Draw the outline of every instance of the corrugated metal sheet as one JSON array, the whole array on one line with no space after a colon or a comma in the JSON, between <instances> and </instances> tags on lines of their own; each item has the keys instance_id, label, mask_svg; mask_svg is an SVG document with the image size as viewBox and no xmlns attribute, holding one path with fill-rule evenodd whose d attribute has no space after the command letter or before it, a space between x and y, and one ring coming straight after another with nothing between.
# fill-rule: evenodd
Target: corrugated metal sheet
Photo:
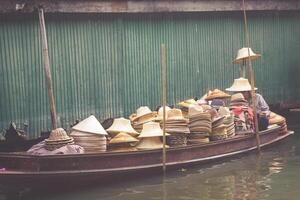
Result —
<instances>
[{"instance_id":1,"label":"corrugated metal sheet","mask_svg":"<svg viewBox=\"0 0 300 200\"><path fill-rule=\"evenodd\" d=\"M243 30L242 13L209 13L171 14L99 15L66 15L46 16L46 25L48 36L50 59L50 63L52 70L57 111L61 126L68 127L77 119L86 117L90 114L94 114L100 119L111 117L127 116L141 105L149 105L153 110L161 101L161 59L160 46L162 42L166 45L167 61L167 98L169 104L174 104L180 100L202 95L210 89L217 88L224 89L232 84L234 78L238 78L239 66L231 64L237 50L243 46ZM13 16L9 15L2 15L0 19L0 108L0 127L5 129L10 121L15 121L19 124L27 122L32 137L38 136L41 130L50 128L50 119L48 97L46 92L39 37L38 16L24 15ZM270 104L285 100L290 102L299 98L299 62L300 15L295 13L264 13L256 12L249 14L249 28L251 36L252 47L255 52L262 54L262 58L254 63L257 86Z\"/></svg>"}]
</instances>

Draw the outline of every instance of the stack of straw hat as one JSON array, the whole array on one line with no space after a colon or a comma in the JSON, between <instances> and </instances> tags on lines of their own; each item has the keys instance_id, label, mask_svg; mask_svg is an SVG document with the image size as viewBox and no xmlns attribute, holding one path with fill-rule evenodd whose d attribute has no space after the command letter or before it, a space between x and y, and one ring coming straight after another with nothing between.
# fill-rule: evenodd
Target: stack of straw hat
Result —
<instances>
[{"instance_id":1,"label":"stack of straw hat","mask_svg":"<svg viewBox=\"0 0 300 200\"><path fill-rule=\"evenodd\" d=\"M196 101L193 99L188 99L183 101L182 101L176 104L180 107L180 108L182 111L183 116L186 117L188 116L188 112L189 108L194 106L199 104L196 102L198 101Z\"/></svg>"},{"instance_id":2,"label":"stack of straw hat","mask_svg":"<svg viewBox=\"0 0 300 200\"><path fill-rule=\"evenodd\" d=\"M187 134L191 133L188 127L188 121L187 119L183 117L182 112L180 109L172 109L168 111L168 113L167 118L165 126L166 130L170 135L167 139L168 144L171 146L186 145L187 143Z\"/></svg>"},{"instance_id":3,"label":"stack of straw hat","mask_svg":"<svg viewBox=\"0 0 300 200\"><path fill-rule=\"evenodd\" d=\"M141 139L136 148L140 150L145 150L158 149L163 148L163 144L160 138L161 137L163 136L163 131L161 128L159 123L157 122L150 122L143 124L143 128L139 136L137 137ZM166 133L166 137L167 136L170 134ZM167 144L166 147L168 147Z\"/></svg>"},{"instance_id":4,"label":"stack of straw hat","mask_svg":"<svg viewBox=\"0 0 300 200\"><path fill-rule=\"evenodd\" d=\"M212 130L212 121L211 114L208 112L204 112L204 109L200 106L189 107L189 123L188 125L191 133L189 136L188 142L192 144L203 143L208 143L209 141L209 136Z\"/></svg>"},{"instance_id":5,"label":"stack of straw hat","mask_svg":"<svg viewBox=\"0 0 300 200\"><path fill-rule=\"evenodd\" d=\"M80 122L76 125L72 127L72 131L70 135L74 138L76 144L83 147L86 153L104 152L108 148L106 147L107 143L107 140L105 136L108 134L106 132L100 123L93 114L87 118Z\"/></svg>"},{"instance_id":6,"label":"stack of straw hat","mask_svg":"<svg viewBox=\"0 0 300 200\"><path fill-rule=\"evenodd\" d=\"M226 127L227 137L231 137L235 135L235 128L234 117L232 113L230 111L228 107L220 107L218 112L220 116L224 116L225 117L223 121L223 123Z\"/></svg>"},{"instance_id":7,"label":"stack of straw hat","mask_svg":"<svg viewBox=\"0 0 300 200\"><path fill-rule=\"evenodd\" d=\"M237 106L242 106L247 107L249 106L248 102L244 97L242 93L237 93L231 96L230 107Z\"/></svg>"},{"instance_id":8,"label":"stack of straw hat","mask_svg":"<svg viewBox=\"0 0 300 200\"><path fill-rule=\"evenodd\" d=\"M214 141L217 140L226 139L227 137L227 127L228 126L224 125L224 122L225 116L221 116L214 118L212 124L212 133L211 131L210 139Z\"/></svg>"},{"instance_id":9,"label":"stack of straw hat","mask_svg":"<svg viewBox=\"0 0 300 200\"><path fill-rule=\"evenodd\" d=\"M158 111L157 117L156 117L154 121L159 122L161 123L163 120L163 106L161 106ZM165 117L166 121L168 117L168 112L172 109L170 107L166 106L165 109L166 113Z\"/></svg>"},{"instance_id":10,"label":"stack of straw hat","mask_svg":"<svg viewBox=\"0 0 300 200\"><path fill-rule=\"evenodd\" d=\"M109 145L110 150L113 151L121 152L128 151L133 151L137 150L134 146L139 140L129 134L124 132L120 132L114 137L110 140Z\"/></svg>"},{"instance_id":11,"label":"stack of straw hat","mask_svg":"<svg viewBox=\"0 0 300 200\"><path fill-rule=\"evenodd\" d=\"M270 113L269 125L277 124L278 125L282 128L279 129L282 131L287 131L287 127L286 120L284 117L273 112Z\"/></svg>"},{"instance_id":12,"label":"stack of straw hat","mask_svg":"<svg viewBox=\"0 0 300 200\"><path fill-rule=\"evenodd\" d=\"M209 91L206 97L205 98L206 101L209 101L215 99L220 99L229 98L230 96L230 95L218 89L214 89L213 91Z\"/></svg>"},{"instance_id":13,"label":"stack of straw hat","mask_svg":"<svg viewBox=\"0 0 300 200\"><path fill-rule=\"evenodd\" d=\"M106 130L112 138L114 137L121 132L127 133L128 134L134 137L136 137L140 134L132 127L130 120L129 119L121 118L116 118L115 120L114 118L113 124L107 129Z\"/></svg>"},{"instance_id":14,"label":"stack of straw hat","mask_svg":"<svg viewBox=\"0 0 300 200\"><path fill-rule=\"evenodd\" d=\"M45 144L46 144L45 148L50 151L52 151L59 148L69 144L74 144L74 140L73 138L68 136L66 132L63 128L58 128L56 129L51 131L49 138L45 140Z\"/></svg>"},{"instance_id":15,"label":"stack of straw hat","mask_svg":"<svg viewBox=\"0 0 300 200\"><path fill-rule=\"evenodd\" d=\"M157 115L157 112L153 112L149 107L145 106L142 106L137 109L136 113L133 113L129 118L131 122L133 127L136 131L141 132L143 127L143 124L152 121L154 121Z\"/></svg>"},{"instance_id":16,"label":"stack of straw hat","mask_svg":"<svg viewBox=\"0 0 300 200\"><path fill-rule=\"evenodd\" d=\"M136 137L140 134L138 132L134 130L131 124L130 120L123 118L118 118L114 119L113 124L107 129L106 130L112 138L109 143L109 147L111 151L132 151L136 150L133 146L138 140L134 137Z\"/></svg>"}]
</instances>

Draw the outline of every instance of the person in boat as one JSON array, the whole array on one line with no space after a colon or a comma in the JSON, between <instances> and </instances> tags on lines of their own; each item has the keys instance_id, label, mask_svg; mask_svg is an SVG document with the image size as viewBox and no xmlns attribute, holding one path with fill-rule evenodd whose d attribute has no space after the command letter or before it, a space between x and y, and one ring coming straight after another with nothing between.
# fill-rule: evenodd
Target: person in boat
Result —
<instances>
[{"instance_id":1,"label":"person in boat","mask_svg":"<svg viewBox=\"0 0 300 200\"><path fill-rule=\"evenodd\" d=\"M259 130L266 130L269 124L269 120L270 112L268 104L267 104L262 95L255 93L256 101L256 107L258 120L258 124ZM238 78L240 79L235 79L233 85L229 88L225 89L228 91L231 91L235 93L242 93L245 99L249 104L250 107L252 103L251 89L251 85L249 83L248 79L242 78ZM254 89L257 90L257 88Z\"/></svg>"}]
</instances>

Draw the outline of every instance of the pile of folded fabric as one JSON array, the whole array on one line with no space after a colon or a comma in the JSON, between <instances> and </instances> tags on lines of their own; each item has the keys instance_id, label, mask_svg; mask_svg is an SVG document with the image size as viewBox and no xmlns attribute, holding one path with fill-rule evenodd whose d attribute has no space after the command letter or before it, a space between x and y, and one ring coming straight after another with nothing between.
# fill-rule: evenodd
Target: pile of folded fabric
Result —
<instances>
[{"instance_id":1,"label":"pile of folded fabric","mask_svg":"<svg viewBox=\"0 0 300 200\"><path fill-rule=\"evenodd\" d=\"M211 140L216 141L214 140L219 140L226 139L227 137L227 127L228 126L224 125L224 122L225 116L219 116L215 118L214 117L212 124L212 131L210 136Z\"/></svg>"},{"instance_id":2,"label":"pile of folded fabric","mask_svg":"<svg viewBox=\"0 0 300 200\"><path fill-rule=\"evenodd\" d=\"M235 128L234 117L232 113L230 111L228 107L220 107L218 112L220 117L224 116L225 117L223 121L223 123L226 127L227 135L227 137L231 137L235 135Z\"/></svg>"},{"instance_id":3,"label":"pile of folded fabric","mask_svg":"<svg viewBox=\"0 0 300 200\"><path fill-rule=\"evenodd\" d=\"M131 114L129 118L131 122L133 127L137 132L141 132L143 127L143 124L152 121L154 121L157 115L157 112L151 111L151 109L149 107L145 106L141 106L141 107L137 109L136 113Z\"/></svg>"},{"instance_id":4,"label":"pile of folded fabric","mask_svg":"<svg viewBox=\"0 0 300 200\"><path fill-rule=\"evenodd\" d=\"M159 123L157 122L150 122L143 124L143 128L139 136L137 137L141 140L140 141L136 147L139 150L145 150L158 149L163 148L163 144L160 138L161 137L163 136L163 131L161 128ZM170 134L166 133L166 137L167 136ZM168 147L167 144L166 147Z\"/></svg>"},{"instance_id":5,"label":"pile of folded fabric","mask_svg":"<svg viewBox=\"0 0 300 200\"><path fill-rule=\"evenodd\" d=\"M139 140L129 134L124 132L121 132L119 133L109 141L109 149L110 151L119 152L134 151L138 150L134 147Z\"/></svg>"},{"instance_id":6,"label":"pile of folded fabric","mask_svg":"<svg viewBox=\"0 0 300 200\"><path fill-rule=\"evenodd\" d=\"M209 136L212 130L212 121L211 114L208 112L204 112L204 109L200 106L189 107L189 112L188 117L189 115L189 123L188 125L191 133L190 134L188 138L188 142L191 144L204 143L208 143L209 141Z\"/></svg>"},{"instance_id":7,"label":"pile of folded fabric","mask_svg":"<svg viewBox=\"0 0 300 200\"><path fill-rule=\"evenodd\" d=\"M189 128L188 127L188 121L187 119L183 117L182 112L180 109L172 109L168 111L168 114L167 119L165 124L166 132L167 132L171 135L167 138L167 143L171 146L186 145L187 143L187 136L190 132Z\"/></svg>"},{"instance_id":8,"label":"pile of folded fabric","mask_svg":"<svg viewBox=\"0 0 300 200\"><path fill-rule=\"evenodd\" d=\"M74 126L72 127L72 131L70 135L74 138L75 144L76 144L84 148L85 153L91 153L102 152L106 151L107 147L107 141L106 137L107 133L99 122L94 115L91 115L91 116L85 119Z\"/></svg>"}]
</instances>

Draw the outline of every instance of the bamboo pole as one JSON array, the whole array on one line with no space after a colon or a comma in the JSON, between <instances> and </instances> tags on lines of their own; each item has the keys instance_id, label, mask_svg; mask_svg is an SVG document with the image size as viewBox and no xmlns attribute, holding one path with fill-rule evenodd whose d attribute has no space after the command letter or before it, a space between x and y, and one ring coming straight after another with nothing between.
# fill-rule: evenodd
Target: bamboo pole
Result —
<instances>
[{"instance_id":1,"label":"bamboo pole","mask_svg":"<svg viewBox=\"0 0 300 200\"><path fill-rule=\"evenodd\" d=\"M251 89L252 107L254 116L254 120L256 139L257 147L259 154L260 152L260 140L258 126L258 122L256 106L256 98L254 89L255 85L254 73L252 64L250 56L250 42L248 29L246 12L245 5L245 0L243 0L243 9L245 28L246 40L248 51L248 56L250 75Z\"/></svg>"},{"instance_id":2,"label":"bamboo pole","mask_svg":"<svg viewBox=\"0 0 300 200\"><path fill-rule=\"evenodd\" d=\"M165 55L165 45L163 44L161 45L162 55L162 97L163 115L163 171L165 174L166 170L166 133L165 129L166 113L166 72Z\"/></svg>"},{"instance_id":3,"label":"bamboo pole","mask_svg":"<svg viewBox=\"0 0 300 200\"><path fill-rule=\"evenodd\" d=\"M47 38L45 25L44 14L43 8L38 8L39 18L40 30L41 34L41 38L43 53L43 58L45 74L46 77L47 89L50 102L50 109L51 115L52 129L56 129L57 127L57 117L56 113L54 97L53 92L52 82L50 66L49 62L49 58L47 42Z\"/></svg>"},{"instance_id":4,"label":"bamboo pole","mask_svg":"<svg viewBox=\"0 0 300 200\"><path fill-rule=\"evenodd\" d=\"M246 78L246 59L243 59L242 68L242 77L245 78Z\"/></svg>"}]
</instances>

